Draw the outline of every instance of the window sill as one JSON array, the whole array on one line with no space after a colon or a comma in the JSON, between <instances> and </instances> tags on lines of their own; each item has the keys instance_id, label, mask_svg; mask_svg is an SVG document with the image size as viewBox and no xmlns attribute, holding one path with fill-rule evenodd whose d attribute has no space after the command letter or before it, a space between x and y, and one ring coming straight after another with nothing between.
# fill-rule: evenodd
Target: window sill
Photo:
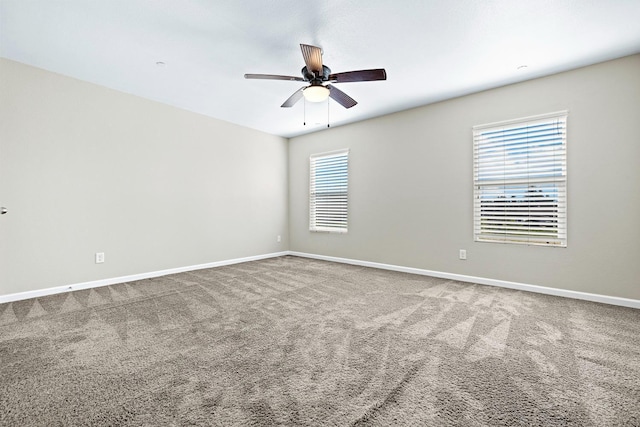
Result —
<instances>
[{"instance_id":1,"label":"window sill","mask_svg":"<svg viewBox=\"0 0 640 427\"><path fill-rule=\"evenodd\" d=\"M321 233L340 234L347 234L349 230L339 229L323 229L319 228L321 229L310 229L309 231L313 233Z\"/></svg>"}]
</instances>

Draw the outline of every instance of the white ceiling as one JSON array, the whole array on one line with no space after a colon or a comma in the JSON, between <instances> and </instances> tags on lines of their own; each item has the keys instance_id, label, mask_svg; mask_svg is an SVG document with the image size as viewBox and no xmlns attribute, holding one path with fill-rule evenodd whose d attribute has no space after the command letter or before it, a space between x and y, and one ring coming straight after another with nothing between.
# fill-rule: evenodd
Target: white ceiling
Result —
<instances>
[{"instance_id":1,"label":"white ceiling","mask_svg":"<svg viewBox=\"0 0 640 427\"><path fill-rule=\"evenodd\" d=\"M291 81L245 80L244 73L263 73L299 76L304 64L298 44L303 43L323 47L323 62L335 72L386 67L388 81L345 83L336 86L360 102L348 111L330 100L328 121L335 126L403 110L420 105L640 52L640 0L314 0L0 0L0 55L10 59L287 138L327 127L327 104L306 104L306 127L304 101L289 109L279 107L303 83Z\"/></svg>"}]
</instances>

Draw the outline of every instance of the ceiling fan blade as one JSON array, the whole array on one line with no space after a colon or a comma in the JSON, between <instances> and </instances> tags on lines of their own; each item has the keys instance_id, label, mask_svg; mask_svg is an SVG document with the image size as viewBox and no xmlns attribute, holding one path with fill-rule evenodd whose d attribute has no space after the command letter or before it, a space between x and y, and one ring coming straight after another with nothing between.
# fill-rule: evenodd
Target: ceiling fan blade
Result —
<instances>
[{"instance_id":1,"label":"ceiling fan blade","mask_svg":"<svg viewBox=\"0 0 640 427\"><path fill-rule=\"evenodd\" d=\"M297 103L303 96L303 93L304 87L298 90L291 95L281 106L282 107L287 108L291 107Z\"/></svg>"},{"instance_id":2,"label":"ceiling fan blade","mask_svg":"<svg viewBox=\"0 0 640 427\"><path fill-rule=\"evenodd\" d=\"M288 76L277 75L265 74L244 74L245 79L256 79L277 80L300 81L305 81L302 77Z\"/></svg>"},{"instance_id":3,"label":"ceiling fan blade","mask_svg":"<svg viewBox=\"0 0 640 427\"><path fill-rule=\"evenodd\" d=\"M301 49L302 53L307 69L308 70L315 73L317 77L318 76L322 75L323 69L322 56L322 52L321 48L312 45L300 44Z\"/></svg>"},{"instance_id":4,"label":"ceiling fan blade","mask_svg":"<svg viewBox=\"0 0 640 427\"><path fill-rule=\"evenodd\" d=\"M371 81L382 80L386 80L386 73L385 69L371 69L369 70L361 70L330 74L327 80L337 83L354 82Z\"/></svg>"},{"instance_id":5,"label":"ceiling fan blade","mask_svg":"<svg viewBox=\"0 0 640 427\"><path fill-rule=\"evenodd\" d=\"M330 85L325 86L330 90L329 96L341 105L347 109L352 107L356 105L357 103L355 100L334 86Z\"/></svg>"}]
</instances>

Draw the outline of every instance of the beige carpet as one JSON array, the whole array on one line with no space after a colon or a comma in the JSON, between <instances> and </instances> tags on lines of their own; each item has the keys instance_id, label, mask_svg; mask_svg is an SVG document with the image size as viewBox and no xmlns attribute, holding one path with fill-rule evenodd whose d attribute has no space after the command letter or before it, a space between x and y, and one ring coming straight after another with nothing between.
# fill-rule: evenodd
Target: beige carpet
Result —
<instances>
[{"instance_id":1,"label":"beige carpet","mask_svg":"<svg viewBox=\"0 0 640 427\"><path fill-rule=\"evenodd\" d=\"M323 426L327 425L522 426L640 426L640 310L288 256L63 294L0 305L0 426L145 425L266 425Z\"/></svg>"}]
</instances>

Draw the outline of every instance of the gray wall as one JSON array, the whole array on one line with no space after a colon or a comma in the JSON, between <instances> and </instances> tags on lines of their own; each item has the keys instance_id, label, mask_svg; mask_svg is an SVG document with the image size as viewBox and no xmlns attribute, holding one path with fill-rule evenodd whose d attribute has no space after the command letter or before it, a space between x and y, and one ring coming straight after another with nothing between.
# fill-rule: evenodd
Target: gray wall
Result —
<instances>
[{"instance_id":1,"label":"gray wall","mask_svg":"<svg viewBox=\"0 0 640 427\"><path fill-rule=\"evenodd\" d=\"M9 61L0 58L0 204L11 210L0 219L0 295L275 252L290 250L609 295L640 299L640 166L640 141L637 130L640 114L640 55L464 97L330 130L286 140ZM568 249L474 243L472 237L472 173L471 126L554 111L568 109L569 235ZM350 227L347 235L308 232L308 155L315 153L350 147ZM106 252L105 264L94 264L94 252ZM458 249L468 249L468 261L457 260Z\"/></svg>"},{"instance_id":2,"label":"gray wall","mask_svg":"<svg viewBox=\"0 0 640 427\"><path fill-rule=\"evenodd\" d=\"M0 205L8 207L9 213L0 218L0 295L276 252L287 249L287 140L6 60L0 58ZM106 252L106 263L94 264L94 252ZM280 244L275 241L278 234L284 239Z\"/></svg>"},{"instance_id":3,"label":"gray wall","mask_svg":"<svg viewBox=\"0 0 640 427\"><path fill-rule=\"evenodd\" d=\"M548 77L483 92L387 116L291 139L289 146L289 212L290 250L390 264L627 298L640 299L640 120L640 54ZM473 242L472 217L472 126L568 109L568 248L555 248ZM349 233L343 235L308 232L308 158L310 154L350 147L350 178ZM458 260L458 249L467 249L468 261Z\"/></svg>"}]
</instances>

